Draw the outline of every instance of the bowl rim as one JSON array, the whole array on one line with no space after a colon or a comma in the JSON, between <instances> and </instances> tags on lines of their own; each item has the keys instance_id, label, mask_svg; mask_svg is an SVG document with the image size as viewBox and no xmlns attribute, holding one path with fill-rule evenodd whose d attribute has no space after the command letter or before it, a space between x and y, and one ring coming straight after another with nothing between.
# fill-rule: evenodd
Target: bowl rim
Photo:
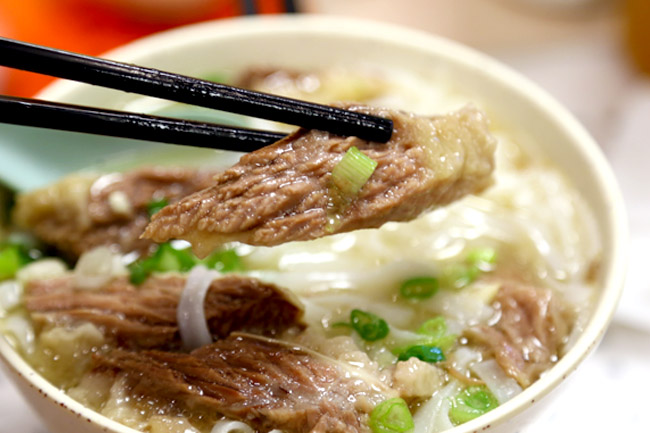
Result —
<instances>
[{"instance_id":1,"label":"bowl rim","mask_svg":"<svg viewBox=\"0 0 650 433\"><path fill-rule=\"evenodd\" d=\"M613 172L602 151L585 129L569 111L536 84L493 58L453 41L429 33L400 26L361 19L319 15L276 15L271 16L243 17L212 21L172 29L140 39L106 53L103 57L128 62L138 62L145 53L158 51L162 45L168 49L177 49L193 41L273 34L297 35L306 33L326 35L336 31L337 35L354 38L371 38L380 42L399 43L474 69L479 65L484 73L525 95L527 100L538 108L563 130L582 156L600 174L595 180L610 205L605 221L610 231L611 261L605 269L601 297L583 331L568 352L541 378L511 400L477 419L446 431L450 433L462 433L489 428L515 416L556 388L597 346L611 321L623 288L627 261L628 230L624 202ZM0 354L17 374L25 378L58 404L104 427L119 433L133 433L137 431L112 420L82 405L45 380L14 350L5 338L0 338ZM82 84L58 79L39 93L38 97L51 100L65 100L66 96L77 91Z\"/></svg>"}]
</instances>

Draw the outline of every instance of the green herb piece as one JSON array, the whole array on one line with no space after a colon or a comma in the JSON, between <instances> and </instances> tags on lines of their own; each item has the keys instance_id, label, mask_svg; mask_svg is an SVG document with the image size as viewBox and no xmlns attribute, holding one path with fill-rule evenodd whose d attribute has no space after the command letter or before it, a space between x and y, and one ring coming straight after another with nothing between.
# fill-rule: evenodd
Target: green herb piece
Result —
<instances>
[{"instance_id":1,"label":"green herb piece","mask_svg":"<svg viewBox=\"0 0 650 433\"><path fill-rule=\"evenodd\" d=\"M137 261L130 264L128 267L130 274L130 282L135 285L141 285L148 277L152 271L150 264L146 261Z\"/></svg>"},{"instance_id":2,"label":"green herb piece","mask_svg":"<svg viewBox=\"0 0 650 433\"><path fill-rule=\"evenodd\" d=\"M467 286L476 280L482 272L489 272L493 270L496 263L497 257L496 249L486 247L484 248L476 248L469 251L463 263L459 263L451 265L444 269L440 278L441 282L441 286L450 289L461 289Z\"/></svg>"},{"instance_id":3,"label":"green herb piece","mask_svg":"<svg viewBox=\"0 0 650 433\"><path fill-rule=\"evenodd\" d=\"M350 315L350 323L354 330L366 341L373 342L385 338L389 333L389 327L386 321L375 314L356 309L353 309Z\"/></svg>"},{"instance_id":4,"label":"green herb piece","mask_svg":"<svg viewBox=\"0 0 650 433\"><path fill-rule=\"evenodd\" d=\"M473 265L461 264L454 264L444 269L441 279L443 286L452 289L460 289L466 287L477 279L481 272L479 268Z\"/></svg>"},{"instance_id":5,"label":"green herb piece","mask_svg":"<svg viewBox=\"0 0 650 433\"><path fill-rule=\"evenodd\" d=\"M470 265L478 268L482 271L487 272L493 270L495 263L496 265L497 255L496 250L492 248L484 247L486 248L475 248L469 252L466 258L466 263Z\"/></svg>"},{"instance_id":6,"label":"green herb piece","mask_svg":"<svg viewBox=\"0 0 650 433\"><path fill-rule=\"evenodd\" d=\"M448 334L432 342L438 347L445 353L447 352L456 344L458 337L456 334Z\"/></svg>"},{"instance_id":7,"label":"green herb piece","mask_svg":"<svg viewBox=\"0 0 650 433\"><path fill-rule=\"evenodd\" d=\"M447 330L447 326L445 318L441 316L439 316L432 319L430 319L424 322L417 331L417 333L433 337L435 339L441 338L446 334Z\"/></svg>"},{"instance_id":8,"label":"green herb piece","mask_svg":"<svg viewBox=\"0 0 650 433\"><path fill-rule=\"evenodd\" d=\"M400 361L405 361L413 357L415 357L425 362L431 363L435 363L443 361L446 359L443 353L442 349L436 346L426 345L415 345L407 348L406 350L399 354L398 359Z\"/></svg>"},{"instance_id":9,"label":"green herb piece","mask_svg":"<svg viewBox=\"0 0 650 433\"><path fill-rule=\"evenodd\" d=\"M405 401L400 398L394 398L384 401L377 405L370 414L368 424L373 433L406 433L410 431L414 428L414 423L409 409Z\"/></svg>"},{"instance_id":10,"label":"green herb piece","mask_svg":"<svg viewBox=\"0 0 650 433\"><path fill-rule=\"evenodd\" d=\"M207 74L201 77L203 80L210 81L212 82L225 84L228 81L226 75L221 73L215 73L217 72L213 73Z\"/></svg>"},{"instance_id":11,"label":"green herb piece","mask_svg":"<svg viewBox=\"0 0 650 433\"><path fill-rule=\"evenodd\" d=\"M378 163L364 154L357 148L357 147L352 146L337 164L332 171L332 184L345 196L355 196L369 179L376 168Z\"/></svg>"},{"instance_id":12,"label":"green herb piece","mask_svg":"<svg viewBox=\"0 0 650 433\"><path fill-rule=\"evenodd\" d=\"M0 280L3 280L13 278L18 270L33 260L26 249L20 245L16 244L5 244L4 246L0 246Z\"/></svg>"},{"instance_id":13,"label":"green herb piece","mask_svg":"<svg viewBox=\"0 0 650 433\"><path fill-rule=\"evenodd\" d=\"M205 266L211 269L214 269L222 273L235 272L244 270L244 267L241 258L237 253L235 249L224 249L226 250L217 251L201 261Z\"/></svg>"},{"instance_id":14,"label":"green herb piece","mask_svg":"<svg viewBox=\"0 0 650 433\"><path fill-rule=\"evenodd\" d=\"M464 390L452 399L452 406L449 411L449 417L454 425L458 425L464 423L484 414L498 406L498 402L495 396L491 393L487 387L483 386L471 386Z\"/></svg>"},{"instance_id":15,"label":"green herb piece","mask_svg":"<svg viewBox=\"0 0 650 433\"><path fill-rule=\"evenodd\" d=\"M197 260L193 254L187 249L174 249L170 243L162 243L159 247L155 254L151 258L154 264L154 270L160 272L169 272L173 271L180 272L187 272L194 266L197 264Z\"/></svg>"},{"instance_id":16,"label":"green herb piece","mask_svg":"<svg viewBox=\"0 0 650 433\"><path fill-rule=\"evenodd\" d=\"M445 318L441 316L438 316L423 323L417 331L417 333L431 337L430 345L439 347L443 352L447 352L455 343L457 339L457 335L453 334L447 334L447 326Z\"/></svg>"},{"instance_id":17,"label":"green herb piece","mask_svg":"<svg viewBox=\"0 0 650 433\"><path fill-rule=\"evenodd\" d=\"M169 202L167 198L163 197L164 198L157 199L153 199L148 203L147 204L147 211L150 217L152 216L163 208L169 204Z\"/></svg>"},{"instance_id":18,"label":"green herb piece","mask_svg":"<svg viewBox=\"0 0 650 433\"><path fill-rule=\"evenodd\" d=\"M418 300L427 299L436 294L439 288L439 284L437 279L432 277L416 277L403 282L400 288L400 292L402 296L408 299Z\"/></svg>"},{"instance_id":19,"label":"green herb piece","mask_svg":"<svg viewBox=\"0 0 650 433\"><path fill-rule=\"evenodd\" d=\"M129 266L131 283L138 285L143 283L152 272L169 272L173 271L180 272L186 272L196 265L198 261L188 249L174 249L170 243L164 243L159 245L156 251L148 258L136 261Z\"/></svg>"},{"instance_id":20,"label":"green herb piece","mask_svg":"<svg viewBox=\"0 0 650 433\"><path fill-rule=\"evenodd\" d=\"M234 249L218 251L204 259L200 260L192 254L190 248L176 249L169 243L164 243L159 245L157 249L150 257L136 261L129 266L131 283L138 285L143 283L153 272L187 272L198 264L202 264L211 269L215 269L222 273L240 271L244 269L241 259Z\"/></svg>"}]
</instances>

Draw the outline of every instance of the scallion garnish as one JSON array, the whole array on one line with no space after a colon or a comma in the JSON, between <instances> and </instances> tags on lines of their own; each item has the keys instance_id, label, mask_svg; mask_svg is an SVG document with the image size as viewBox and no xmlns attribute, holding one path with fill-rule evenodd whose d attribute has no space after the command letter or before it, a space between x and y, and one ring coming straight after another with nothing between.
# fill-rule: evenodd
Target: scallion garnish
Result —
<instances>
[{"instance_id":1,"label":"scallion garnish","mask_svg":"<svg viewBox=\"0 0 650 433\"><path fill-rule=\"evenodd\" d=\"M389 327L386 321L375 314L356 309L353 309L350 315L350 324L355 331L366 341L373 342L385 338L389 333Z\"/></svg>"},{"instance_id":2,"label":"scallion garnish","mask_svg":"<svg viewBox=\"0 0 650 433\"><path fill-rule=\"evenodd\" d=\"M441 348L436 346L428 345L415 345L409 347L398 355L398 361L406 361L413 357L420 359L422 361L430 363L435 363L443 361L446 359Z\"/></svg>"},{"instance_id":3,"label":"scallion garnish","mask_svg":"<svg viewBox=\"0 0 650 433\"><path fill-rule=\"evenodd\" d=\"M189 250L189 248L181 249L174 249L170 243L162 243L159 247L155 254L151 257L155 264L155 270L161 272L171 272L169 271L185 272L189 271L197 262L196 258Z\"/></svg>"},{"instance_id":4,"label":"scallion garnish","mask_svg":"<svg viewBox=\"0 0 650 433\"><path fill-rule=\"evenodd\" d=\"M496 262L497 256L496 250L492 248L484 247L486 248L476 248L470 251L467 256L465 261L470 265L475 266L482 271L487 272L493 270L494 266Z\"/></svg>"},{"instance_id":5,"label":"scallion garnish","mask_svg":"<svg viewBox=\"0 0 650 433\"><path fill-rule=\"evenodd\" d=\"M440 278L442 287L451 289L460 289L466 287L477 279L482 272L488 272L493 270L497 259L497 254L495 249L487 248L476 248L468 252L463 263L458 263L451 265L444 269Z\"/></svg>"},{"instance_id":6,"label":"scallion garnish","mask_svg":"<svg viewBox=\"0 0 650 433\"><path fill-rule=\"evenodd\" d=\"M208 268L217 270L222 273L244 270L240 259L235 250L231 249L216 252L201 261L193 255L189 248L177 249L173 247L170 243L164 243L159 245L157 250L150 257L134 262L129 266L131 283L138 285L143 283L152 272L186 272L193 268L196 264L202 264Z\"/></svg>"},{"instance_id":7,"label":"scallion garnish","mask_svg":"<svg viewBox=\"0 0 650 433\"><path fill-rule=\"evenodd\" d=\"M452 406L449 411L449 417L454 425L458 425L464 423L484 414L498 406L498 402L495 396L491 393L487 387L483 386L471 386L464 390L452 399Z\"/></svg>"},{"instance_id":8,"label":"scallion garnish","mask_svg":"<svg viewBox=\"0 0 650 433\"><path fill-rule=\"evenodd\" d=\"M481 272L479 268L475 266L462 263L451 265L444 269L441 278L444 286L451 289L460 289L466 287L477 279Z\"/></svg>"},{"instance_id":9,"label":"scallion garnish","mask_svg":"<svg viewBox=\"0 0 650 433\"><path fill-rule=\"evenodd\" d=\"M150 217L152 216L163 208L169 204L169 202L167 198L163 197L159 199L153 199L148 203L147 204L147 211Z\"/></svg>"},{"instance_id":10,"label":"scallion garnish","mask_svg":"<svg viewBox=\"0 0 650 433\"><path fill-rule=\"evenodd\" d=\"M439 286L438 279L431 277L415 277L417 278L412 278L403 282L400 288L400 292L402 296L408 299L419 300L430 298L437 293Z\"/></svg>"},{"instance_id":11,"label":"scallion garnish","mask_svg":"<svg viewBox=\"0 0 650 433\"><path fill-rule=\"evenodd\" d=\"M0 280L13 278L19 269L33 260L26 248L22 245L9 243L10 244L0 245Z\"/></svg>"},{"instance_id":12,"label":"scallion garnish","mask_svg":"<svg viewBox=\"0 0 650 433\"><path fill-rule=\"evenodd\" d=\"M201 261L201 263L210 269L214 269L222 273L242 271L244 268L241 258L234 249L226 249L224 250L216 251Z\"/></svg>"},{"instance_id":13,"label":"scallion garnish","mask_svg":"<svg viewBox=\"0 0 650 433\"><path fill-rule=\"evenodd\" d=\"M447 326L445 318L439 315L438 317L428 320L421 325L417 332L418 334L425 335L432 339L427 344L440 348L443 352L447 352L455 344L458 336L454 334L447 334Z\"/></svg>"},{"instance_id":14,"label":"scallion garnish","mask_svg":"<svg viewBox=\"0 0 650 433\"><path fill-rule=\"evenodd\" d=\"M331 182L344 196L351 197L356 195L371 176L376 168L378 163L364 154L356 147L352 145L337 164L332 171Z\"/></svg>"},{"instance_id":15,"label":"scallion garnish","mask_svg":"<svg viewBox=\"0 0 650 433\"><path fill-rule=\"evenodd\" d=\"M393 398L384 401L376 406L371 413L369 419L368 424L373 433L406 433L410 431L414 428L414 423L408 406L404 400L400 398Z\"/></svg>"},{"instance_id":16,"label":"scallion garnish","mask_svg":"<svg viewBox=\"0 0 650 433\"><path fill-rule=\"evenodd\" d=\"M439 316L432 319L427 320L421 325L417 332L417 333L425 335L430 336L435 339L441 338L446 334L447 330L447 326L445 318L441 316Z\"/></svg>"}]
</instances>

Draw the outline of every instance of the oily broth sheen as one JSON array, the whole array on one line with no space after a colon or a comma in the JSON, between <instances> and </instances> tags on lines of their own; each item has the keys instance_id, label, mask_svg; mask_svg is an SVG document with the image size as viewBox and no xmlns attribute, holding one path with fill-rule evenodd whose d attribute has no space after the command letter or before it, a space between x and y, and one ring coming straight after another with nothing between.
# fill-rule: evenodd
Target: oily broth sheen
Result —
<instances>
[{"instance_id":1,"label":"oily broth sheen","mask_svg":"<svg viewBox=\"0 0 650 433\"><path fill-rule=\"evenodd\" d=\"M491 247L497 251L499 260L494 275L516 275L523 280L557 290L576 313L574 326L565 348L580 334L588 316L594 292L588 277L598 259L601 247L592 216L577 192L562 174L527 143L514 142L513 127L502 121L492 123L492 132L497 138L495 183L479 196L470 196L406 223L389 223L378 229L357 231L305 242L292 243L269 248L237 245L250 275L290 288L302 298L305 304L310 338L288 335L286 339L297 342L378 375L396 359L386 347L408 341L420 323L437 315L445 315L450 333L460 333L465 327L491 321L495 312L489 304L497 288L486 281L460 291L441 291L432 298L418 303L402 299L397 292L401 282L414 276L438 275L445 267L462 262L467 252L475 248ZM217 419L211 414L179 413L154 401L129 397L123 378L108 382L97 376L87 375L66 391L75 399L105 415L136 429L153 433L188 432L209 433ZM381 91L363 92L364 102L429 115L455 110L470 102L489 113L489 102L476 100L435 77L416 76L404 71L387 71L377 68L334 68L326 74L350 75L356 83L366 73L382 85ZM435 392L432 399L421 401L414 406L415 412L416 432L427 433L442 431L452 426L444 410L447 400L463 387L450 377L444 387ZM391 327L391 334L384 343L366 343L354 333L349 337L331 324L347 320L349 311L354 308L370 311L386 319ZM35 354L22 352L47 377L56 377L56 369L41 360L55 355L38 353L42 343L37 341ZM455 361L463 368L480 358L480 354L471 351L460 354ZM357 349L342 355L328 339L334 337ZM257 120L254 127L273 130L278 125ZM90 350L79 357L87 362ZM320 103L327 96L319 92Z\"/></svg>"}]
</instances>

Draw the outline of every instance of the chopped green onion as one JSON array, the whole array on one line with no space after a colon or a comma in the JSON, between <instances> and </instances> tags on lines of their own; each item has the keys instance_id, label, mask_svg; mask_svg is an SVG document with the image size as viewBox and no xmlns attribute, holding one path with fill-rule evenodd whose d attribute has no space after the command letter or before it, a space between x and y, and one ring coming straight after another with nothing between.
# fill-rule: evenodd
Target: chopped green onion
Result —
<instances>
[{"instance_id":1,"label":"chopped green onion","mask_svg":"<svg viewBox=\"0 0 650 433\"><path fill-rule=\"evenodd\" d=\"M400 292L403 297L410 299L426 299L431 297L436 294L439 288L439 284L437 279L432 277L416 277L403 282L400 288Z\"/></svg>"},{"instance_id":2,"label":"chopped green onion","mask_svg":"<svg viewBox=\"0 0 650 433\"><path fill-rule=\"evenodd\" d=\"M444 269L441 279L443 286L452 289L460 289L466 287L477 279L481 272L479 268L473 265L461 264L455 264Z\"/></svg>"},{"instance_id":3,"label":"chopped green onion","mask_svg":"<svg viewBox=\"0 0 650 433\"><path fill-rule=\"evenodd\" d=\"M368 424L373 433L405 433L411 431L414 427L414 423L409 409L405 401L400 398L393 398L384 401L376 406L371 413L369 419Z\"/></svg>"},{"instance_id":4,"label":"chopped green onion","mask_svg":"<svg viewBox=\"0 0 650 433\"><path fill-rule=\"evenodd\" d=\"M386 321L375 314L356 309L353 309L350 315L350 323L354 330L366 341L376 341L385 338L389 333L389 327Z\"/></svg>"},{"instance_id":5,"label":"chopped green onion","mask_svg":"<svg viewBox=\"0 0 650 433\"><path fill-rule=\"evenodd\" d=\"M436 346L426 345L415 345L407 348L406 350L399 354L398 359L400 361L405 361L413 357L415 357L425 362L431 363L435 363L443 361L446 359L441 348Z\"/></svg>"},{"instance_id":6,"label":"chopped green onion","mask_svg":"<svg viewBox=\"0 0 650 433\"><path fill-rule=\"evenodd\" d=\"M201 78L206 81L210 81L212 82L225 84L228 80L225 74L221 73L218 73L214 72L216 73L212 73L202 76Z\"/></svg>"},{"instance_id":7,"label":"chopped green onion","mask_svg":"<svg viewBox=\"0 0 650 433\"><path fill-rule=\"evenodd\" d=\"M447 352L455 344L458 336L454 334L447 334L447 326L445 318L441 316L439 316L423 323L417 331L417 333L431 337L430 345L439 347L443 352Z\"/></svg>"},{"instance_id":8,"label":"chopped green onion","mask_svg":"<svg viewBox=\"0 0 650 433\"><path fill-rule=\"evenodd\" d=\"M22 245L14 244L7 244L0 247L0 280L13 278L18 270L25 265L33 261L28 252Z\"/></svg>"},{"instance_id":9,"label":"chopped green onion","mask_svg":"<svg viewBox=\"0 0 650 433\"><path fill-rule=\"evenodd\" d=\"M352 146L337 164L332 171L332 183L343 195L348 197L356 195L371 176L376 168L378 163L364 154L356 147Z\"/></svg>"},{"instance_id":10,"label":"chopped green onion","mask_svg":"<svg viewBox=\"0 0 650 433\"><path fill-rule=\"evenodd\" d=\"M131 283L138 285L143 283L153 272L186 272L193 268L196 264L203 264L208 268L217 270L222 273L244 270L240 258L234 249L218 251L207 257L206 259L200 260L193 255L189 248L179 249L174 248L170 243L164 243L159 245L154 254L147 258L134 262L129 266Z\"/></svg>"},{"instance_id":11,"label":"chopped green onion","mask_svg":"<svg viewBox=\"0 0 650 433\"><path fill-rule=\"evenodd\" d=\"M128 267L130 274L130 282L135 285L141 285L148 277L152 271L150 264L150 262L144 261L138 261L131 263Z\"/></svg>"},{"instance_id":12,"label":"chopped green onion","mask_svg":"<svg viewBox=\"0 0 650 433\"><path fill-rule=\"evenodd\" d=\"M149 276L152 272L169 272L173 271L180 272L186 272L198 263L196 259L188 249L176 250L168 243L164 243L159 245L154 254L145 259L136 261L129 266L131 283L138 285L143 283Z\"/></svg>"},{"instance_id":13,"label":"chopped green onion","mask_svg":"<svg viewBox=\"0 0 650 433\"><path fill-rule=\"evenodd\" d=\"M196 259L188 249L175 249L168 243L162 243L159 247L155 254L151 258L154 263L154 271L165 272L169 272L173 271L180 272L186 272L196 265Z\"/></svg>"},{"instance_id":14,"label":"chopped green onion","mask_svg":"<svg viewBox=\"0 0 650 433\"><path fill-rule=\"evenodd\" d=\"M148 203L147 204L147 211L150 217L152 216L163 208L169 204L169 202L167 198L163 197L159 199L153 199Z\"/></svg>"},{"instance_id":15,"label":"chopped green onion","mask_svg":"<svg viewBox=\"0 0 650 433\"><path fill-rule=\"evenodd\" d=\"M430 336L436 339L442 338L446 334L447 330L447 326L445 318L441 316L439 316L432 319L425 321L420 327L417 332L417 333Z\"/></svg>"},{"instance_id":16,"label":"chopped green onion","mask_svg":"<svg viewBox=\"0 0 650 433\"><path fill-rule=\"evenodd\" d=\"M496 249L486 247L484 248L475 248L468 253L463 263L458 263L451 265L444 269L440 278L442 287L450 289L460 289L465 287L472 283L480 276L481 272L488 272L493 270L497 259Z\"/></svg>"},{"instance_id":17,"label":"chopped green onion","mask_svg":"<svg viewBox=\"0 0 650 433\"><path fill-rule=\"evenodd\" d=\"M237 253L235 249L227 249L220 251L216 251L200 262L210 269L214 269L222 273L235 272L244 270L244 267L241 258Z\"/></svg>"},{"instance_id":18,"label":"chopped green onion","mask_svg":"<svg viewBox=\"0 0 650 433\"><path fill-rule=\"evenodd\" d=\"M485 272L491 271L493 269L496 262L497 256L496 250L492 248L484 247L486 248L478 248L471 250L468 254L466 258L466 262L470 265L474 266Z\"/></svg>"},{"instance_id":19,"label":"chopped green onion","mask_svg":"<svg viewBox=\"0 0 650 433\"><path fill-rule=\"evenodd\" d=\"M449 411L449 417L454 425L458 425L464 423L484 414L498 406L498 402L495 396L491 393L487 387L483 386L472 386L467 388L457 395L452 401L452 406Z\"/></svg>"},{"instance_id":20,"label":"chopped green onion","mask_svg":"<svg viewBox=\"0 0 650 433\"><path fill-rule=\"evenodd\" d=\"M448 334L434 341L434 344L438 347L444 352L446 353L447 352L456 344L458 337L456 334Z\"/></svg>"}]
</instances>

